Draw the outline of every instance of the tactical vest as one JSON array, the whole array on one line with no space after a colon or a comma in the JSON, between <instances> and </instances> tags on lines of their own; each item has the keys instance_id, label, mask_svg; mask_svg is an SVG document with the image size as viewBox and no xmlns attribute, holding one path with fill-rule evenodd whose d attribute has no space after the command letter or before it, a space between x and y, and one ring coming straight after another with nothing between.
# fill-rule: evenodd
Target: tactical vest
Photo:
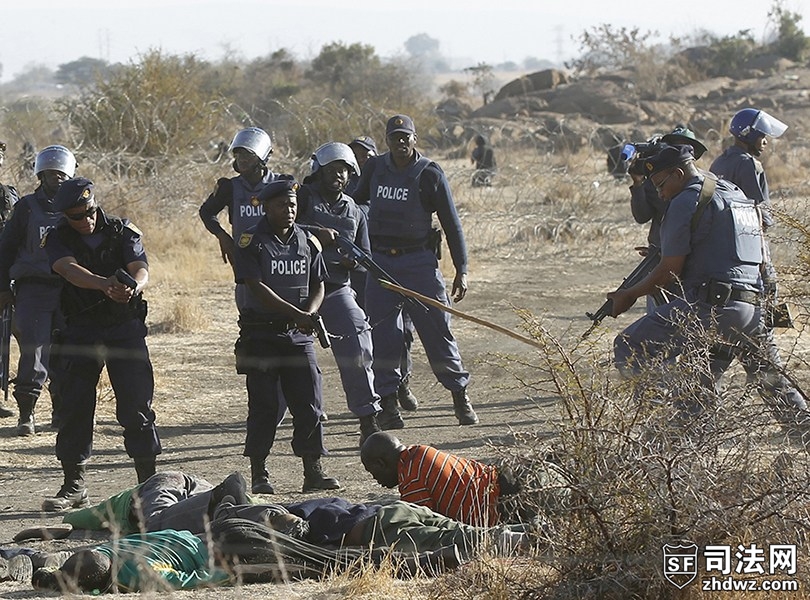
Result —
<instances>
[{"instance_id":1,"label":"tactical vest","mask_svg":"<svg viewBox=\"0 0 810 600\"><path fill-rule=\"evenodd\" d=\"M347 199L345 195L335 203L334 207L341 206L337 209L331 207L323 198L314 185L306 185L299 194L300 223L336 230L340 236L354 242L357 234L359 214L360 210L355 208L353 201ZM348 270L339 265L340 256L335 245L323 248L322 255L328 266L328 283L341 284L348 282L349 278Z\"/></svg>"},{"instance_id":2,"label":"tactical vest","mask_svg":"<svg viewBox=\"0 0 810 600\"><path fill-rule=\"evenodd\" d=\"M77 263L99 276L106 277L113 275L118 268L125 268L123 249L123 231L128 221L104 215L99 209L97 224L103 228L95 230L103 234L103 241L98 247L92 248L83 241L83 236L74 230L65 222L60 224L50 235L57 235L60 242L70 250ZM102 327L120 324L135 318L145 318L146 307L141 294L134 297L126 304L118 303L108 299L102 291L81 288L66 282L62 290L61 306L68 325L82 325Z\"/></svg>"},{"instance_id":3,"label":"tactical vest","mask_svg":"<svg viewBox=\"0 0 810 600\"><path fill-rule=\"evenodd\" d=\"M270 182L276 178L275 174L269 172L255 186L251 185L242 175L231 179L232 185L232 235L235 240L246 230L259 222L265 213L262 204L258 198L259 192Z\"/></svg>"},{"instance_id":4,"label":"tactical vest","mask_svg":"<svg viewBox=\"0 0 810 600\"><path fill-rule=\"evenodd\" d=\"M376 161L375 168L371 178L370 208L368 216L369 236L374 237L400 238L418 243L426 242L431 229L431 214L423 208L419 195L419 180L424 169L431 164L431 160L420 156L405 169L400 172L391 161L390 154L386 154Z\"/></svg>"},{"instance_id":5,"label":"tactical vest","mask_svg":"<svg viewBox=\"0 0 810 600\"><path fill-rule=\"evenodd\" d=\"M261 281L287 302L299 308L303 307L309 297L309 285L311 254L306 233L296 226L289 244L283 244L270 232L255 233L250 243L251 252L258 258L262 275ZM247 303L243 311L258 313L274 318L287 319L282 315L270 314L269 309L251 294L247 294Z\"/></svg>"},{"instance_id":6,"label":"tactical vest","mask_svg":"<svg viewBox=\"0 0 810 600\"><path fill-rule=\"evenodd\" d=\"M49 259L44 248L43 239L48 231L54 228L63 219L61 214L52 211L52 202L40 187L35 193L26 196L20 200L20 206L17 210L24 210L27 206L29 210L25 244L18 248L17 257L9 272L10 279L21 281L32 278L59 281L59 276L51 272Z\"/></svg>"},{"instance_id":7,"label":"tactical vest","mask_svg":"<svg viewBox=\"0 0 810 600\"><path fill-rule=\"evenodd\" d=\"M710 230L695 242L684 266L683 280L688 284L699 284L712 280L730 283L736 286L759 288L760 266L763 260L763 242L760 215L754 201L731 187L724 180L718 180L716 190L707 207L711 213Z\"/></svg>"}]
</instances>

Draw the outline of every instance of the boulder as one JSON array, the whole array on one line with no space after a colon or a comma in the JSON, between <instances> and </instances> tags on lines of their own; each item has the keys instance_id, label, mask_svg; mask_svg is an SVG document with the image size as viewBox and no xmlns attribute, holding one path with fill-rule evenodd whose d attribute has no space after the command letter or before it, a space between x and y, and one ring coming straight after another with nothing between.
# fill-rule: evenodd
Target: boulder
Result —
<instances>
[{"instance_id":1,"label":"boulder","mask_svg":"<svg viewBox=\"0 0 810 600\"><path fill-rule=\"evenodd\" d=\"M499 90L494 99L496 101L511 97L524 95L539 91L553 89L562 84L568 82L568 76L562 71L555 69L548 69L541 71L529 74L514 80L508 83Z\"/></svg>"}]
</instances>

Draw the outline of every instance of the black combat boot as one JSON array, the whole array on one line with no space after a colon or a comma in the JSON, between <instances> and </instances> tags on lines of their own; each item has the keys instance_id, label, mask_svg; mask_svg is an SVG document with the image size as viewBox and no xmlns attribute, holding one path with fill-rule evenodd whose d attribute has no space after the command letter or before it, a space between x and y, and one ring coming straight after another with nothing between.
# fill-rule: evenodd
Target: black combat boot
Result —
<instances>
[{"instance_id":1,"label":"black combat boot","mask_svg":"<svg viewBox=\"0 0 810 600\"><path fill-rule=\"evenodd\" d=\"M36 402L36 398L25 397L17 400L19 415L16 434L21 437L29 436L35 434L35 428L34 411Z\"/></svg>"},{"instance_id":2,"label":"black combat boot","mask_svg":"<svg viewBox=\"0 0 810 600\"><path fill-rule=\"evenodd\" d=\"M412 412L417 410L419 405L418 400L409 388L409 376L405 376L401 382L397 390L397 396L400 407L404 410Z\"/></svg>"},{"instance_id":3,"label":"black combat boot","mask_svg":"<svg viewBox=\"0 0 810 600\"><path fill-rule=\"evenodd\" d=\"M466 392L466 388L461 390L452 392L454 411L460 425L473 425L479 423L479 419L472 407Z\"/></svg>"},{"instance_id":4,"label":"black combat boot","mask_svg":"<svg viewBox=\"0 0 810 600\"><path fill-rule=\"evenodd\" d=\"M320 456L303 456L304 472L304 480L302 492L308 492L318 490L331 490L340 489L340 484L337 479L327 476L323 471L320 461Z\"/></svg>"},{"instance_id":5,"label":"black combat boot","mask_svg":"<svg viewBox=\"0 0 810 600\"><path fill-rule=\"evenodd\" d=\"M134 459L134 464L137 476L137 479L139 484L144 482L156 473L156 456L149 456L147 457L139 457Z\"/></svg>"},{"instance_id":6,"label":"black combat boot","mask_svg":"<svg viewBox=\"0 0 810 600\"><path fill-rule=\"evenodd\" d=\"M381 431L375 414L370 415L359 418L360 424L360 438L359 445L362 446L366 439L372 434Z\"/></svg>"},{"instance_id":7,"label":"black combat boot","mask_svg":"<svg viewBox=\"0 0 810 600\"><path fill-rule=\"evenodd\" d=\"M250 457L251 473L251 491L255 494L274 494L274 489L269 480L269 475L265 464L266 458Z\"/></svg>"},{"instance_id":8,"label":"black combat boot","mask_svg":"<svg viewBox=\"0 0 810 600\"><path fill-rule=\"evenodd\" d=\"M406 426L399 412L397 393L381 397L380 404L382 412L377 415L377 422L380 429L385 430L403 429Z\"/></svg>"},{"instance_id":9,"label":"black combat boot","mask_svg":"<svg viewBox=\"0 0 810 600\"><path fill-rule=\"evenodd\" d=\"M44 499L42 506L42 510L46 512L57 512L66 510L72 508L81 508L89 505L87 490L85 486L84 479L86 468L85 464L79 464L62 462L62 466L64 477L64 483L54 497Z\"/></svg>"}]
</instances>

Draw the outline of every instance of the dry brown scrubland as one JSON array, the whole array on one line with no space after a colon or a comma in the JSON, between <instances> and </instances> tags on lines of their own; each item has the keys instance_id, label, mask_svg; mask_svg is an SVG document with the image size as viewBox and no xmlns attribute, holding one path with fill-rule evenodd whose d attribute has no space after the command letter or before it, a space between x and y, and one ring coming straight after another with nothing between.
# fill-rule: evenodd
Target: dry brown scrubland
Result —
<instances>
[{"instance_id":1,"label":"dry brown scrubland","mask_svg":"<svg viewBox=\"0 0 810 600\"><path fill-rule=\"evenodd\" d=\"M805 451L784 441L755 392L745 387L745 375L736 365L725 379L725 400L711 413L711 425L699 424L687 435L673 426L671 406L662 400L654 372L648 375L649 403L638 403L630 384L619 380L609 363L612 336L631 319L609 320L586 341L579 338L588 325L584 310L594 310L640 258L631 249L646 240L646 228L631 221L627 182L616 182L604 171L604 155L592 151L548 156L527 148L497 148L500 170L493 188L470 188L468 161L437 158L450 178L469 245L471 294L488 294L484 300L458 307L525 331L545 347L541 351L501 350L500 340L485 332L472 370L497 374L489 388L475 388L483 405L486 395L514 394L545 410L545 422L502 425L511 433L509 444L492 443L489 450L506 460L527 465L544 482L536 459L552 457L564 477L555 480L553 494L530 490L529 496L548 515L533 555L508 561L487 555L444 577L402 583L370 568L353 577L333 576L323 581L182 592L182 598L492 598L730 598L729 592L702 593L695 584L680 592L661 577L661 544L682 538L701 544L798 543L800 591L767 598L807 598L810 580L807 541L810 464ZM146 172L120 178L88 163L80 173L96 181L100 202L110 213L130 217L143 231L152 269L149 289L151 344L160 345L161 336L171 336L177 355L188 354L190 366L197 348L189 340L202 334L215 341L233 334L233 313L212 300L211 290L230 286L230 270L220 263L215 241L201 226L196 211L218 177L233 175L228 164L165 162ZM806 334L810 240L807 219L810 154L777 142L765 161L781 222L772 238L784 296L793 304L797 329L778 333L789 372L810 389ZM194 375L155 360L156 382L165 398L205 394ZM699 394L693 383L703 365L687 351L680 367L670 374L670 387L682 394ZM161 406L162 421L177 424L195 422L193 411L167 403ZM22 587L0 587L2 597L33 598L41 596ZM21 459L2 441L2 464L16 467ZM455 321L463 349L471 347L464 324ZM223 355L211 368L232 368L231 358ZM110 403L109 383L101 382L102 403ZM717 141L699 167L722 151ZM734 593L734 598L763 597L761 592Z\"/></svg>"}]
</instances>

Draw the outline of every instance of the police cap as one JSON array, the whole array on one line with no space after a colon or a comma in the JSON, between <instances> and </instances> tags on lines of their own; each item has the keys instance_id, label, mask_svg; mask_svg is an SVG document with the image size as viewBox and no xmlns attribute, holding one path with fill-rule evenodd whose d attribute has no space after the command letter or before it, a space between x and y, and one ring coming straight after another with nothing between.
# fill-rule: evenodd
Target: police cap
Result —
<instances>
[{"instance_id":1,"label":"police cap","mask_svg":"<svg viewBox=\"0 0 810 600\"><path fill-rule=\"evenodd\" d=\"M661 150L656 154L644 160L643 167L644 174L649 177L663 171L680 165L689 160L694 160L694 156L692 147L688 145L676 145L662 144Z\"/></svg>"},{"instance_id":2,"label":"police cap","mask_svg":"<svg viewBox=\"0 0 810 600\"><path fill-rule=\"evenodd\" d=\"M86 178L82 177L69 179L61 183L53 201L54 210L57 212L63 212L77 206L84 205L92 201L94 197L94 186L93 182Z\"/></svg>"},{"instance_id":3,"label":"police cap","mask_svg":"<svg viewBox=\"0 0 810 600\"><path fill-rule=\"evenodd\" d=\"M262 189L257 196L260 201L264 202L276 197L287 195L290 191L297 192L300 186L293 176L289 175L271 182Z\"/></svg>"},{"instance_id":4,"label":"police cap","mask_svg":"<svg viewBox=\"0 0 810 600\"><path fill-rule=\"evenodd\" d=\"M415 134L416 132L415 126L413 121L408 115L394 115L388 120L386 128L386 137L396 132L403 132L411 134Z\"/></svg>"},{"instance_id":5,"label":"police cap","mask_svg":"<svg viewBox=\"0 0 810 600\"><path fill-rule=\"evenodd\" d=\"M369 136L365 135L356 138L349 143L349 146L358 145L375 154L377 154L377 149L376 144L373 138Z\"/></svg>"}]
</instances>

